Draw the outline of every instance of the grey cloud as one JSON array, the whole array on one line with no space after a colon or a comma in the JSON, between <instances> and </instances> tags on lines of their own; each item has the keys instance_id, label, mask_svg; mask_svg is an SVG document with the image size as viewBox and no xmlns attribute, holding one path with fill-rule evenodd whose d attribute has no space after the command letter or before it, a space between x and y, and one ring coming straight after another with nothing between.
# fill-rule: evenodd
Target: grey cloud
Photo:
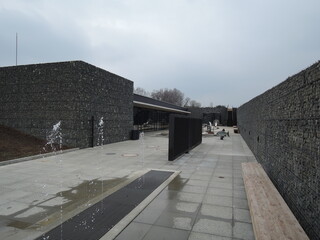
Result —
<instances>
[{"instance_id":1,"label":"grey cloud","mask_svg":"<svg viewBox=\"0 0 320 240\"><path fill-rule=\"evenodd\" d=\"M80 59L135 81L135 85L150 91L161 88L178 88L188 96L207 105L211 103L238 106L270 88L318 60L320 55L320 34L318 30L320 2L316 0L302 1L297 0L275 1L250 0L236 1L182 0L172 1L148 0L134 1L125 0L119 1L58 1L23 1L13 0L0 6L1 66L14 64L14 48L15 32L19 32L20 56L21 63L31 63Z\"/></svg>"}]
</instances>

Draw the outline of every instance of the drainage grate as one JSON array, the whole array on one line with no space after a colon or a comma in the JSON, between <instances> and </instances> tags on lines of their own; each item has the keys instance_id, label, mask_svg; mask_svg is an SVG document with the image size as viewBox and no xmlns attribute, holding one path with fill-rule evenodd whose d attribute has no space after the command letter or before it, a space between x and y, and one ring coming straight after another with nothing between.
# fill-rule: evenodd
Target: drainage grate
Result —
<instances>
[{"instance_id":1,"label":"drainage grate","mask_svg":"<svg viewBox=\"0 0 320 240\"><path fill-rule=\"evenodd\" d=\"M99 239L103 236L115 225L147 197L175 172L159 171L152 170L105 198L99 202L58 226L47 233L37 238L36 240L49 239L61 239L94 240Z\"/></svg>"}]
</instances>

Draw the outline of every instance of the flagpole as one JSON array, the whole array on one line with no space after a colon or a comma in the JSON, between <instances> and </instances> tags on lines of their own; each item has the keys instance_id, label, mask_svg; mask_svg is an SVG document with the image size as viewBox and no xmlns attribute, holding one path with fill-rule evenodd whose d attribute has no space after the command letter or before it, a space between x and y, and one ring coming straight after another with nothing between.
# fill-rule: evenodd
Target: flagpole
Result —
<instances>
[{"instance_id":1,"label":"flagpole","mask_svg":"<svg viewBox=\"0 0 320 240\"><path fill-rule=\"evenodd\" d=\"M16 66L17 66L18 52L18 33L16 33Z\"/></svg>"}]
</instances>

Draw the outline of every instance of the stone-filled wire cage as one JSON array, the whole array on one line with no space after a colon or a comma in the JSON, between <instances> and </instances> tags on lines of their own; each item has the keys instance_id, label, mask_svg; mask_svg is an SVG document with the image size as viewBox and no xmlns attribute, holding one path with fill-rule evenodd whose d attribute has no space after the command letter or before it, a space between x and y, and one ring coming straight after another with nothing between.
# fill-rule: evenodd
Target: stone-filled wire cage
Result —
<instances>
[{"instance_id":1,"label":"stone-filled wire cage","mask_svg":"<svg viewBox=\"0 0 320 240\"><path fill-rule=\"evenodd\" d=\"M53 125L60 121L63 137L63 144L72 147L89 147L97 144L98 137L97 130L100 117L104 118L104 143L108 143L117 142L130 139L130 134L133 127L133 82L124 78L97 67L81 61L72 61L70 62L65 62L38 64L4 67L0 67L0 124L13 128L42 139L46 139L46 135ZM95 122L91 123L93 115Z\"/></svg>"},{"instance_id":2,"label":"stone-filled wire cage","mask_svg":"<svg viewBox=\"0 0 320 240\"><path fill-rule=\"evenodd\" d=\"M249 101L238 108L238 127L243 138L278 190L310 238L311 239L320 239L320 146L320 61L306 69L290 77L278 85Z\"/></svg>"}]
</instances>

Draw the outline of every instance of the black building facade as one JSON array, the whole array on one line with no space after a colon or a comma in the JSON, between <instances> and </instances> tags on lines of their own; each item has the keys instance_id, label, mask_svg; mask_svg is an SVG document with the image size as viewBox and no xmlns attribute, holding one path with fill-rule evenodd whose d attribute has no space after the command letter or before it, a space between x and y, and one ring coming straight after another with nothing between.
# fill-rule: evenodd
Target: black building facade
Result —
<instances>
[{"instance_id":1,"label":"black building facade","mask_svg":"<svg viewBox=\"0 0 320 240\"><path fill-rule=\"evenodd\" d=\"M191 116L193 117L200 118L203 120L203 124L209 124L210 121L213 125L213 122L218 121L219 124L225 126L236 126L237 124L237 108L228 108L224 106L218 106L214 107L189 107L187 110L191 112Z\"/></svg>"},{"instance_id":2,"label":"black building facade","mask_svg":"<svg viewBox=\"0 0 320 240\"><path fill-rule=\"evenodd\" d=\"M157 130L168 129L169 125L169 117L172 113L176 114L189 115L190 113L187 109L173 104L157 100L147 97L136 94L134 94L133 99L133 106L134 104L133 113L134 129L138 130L149 131L153 131Z\"/></svg>"}]
</instances>

